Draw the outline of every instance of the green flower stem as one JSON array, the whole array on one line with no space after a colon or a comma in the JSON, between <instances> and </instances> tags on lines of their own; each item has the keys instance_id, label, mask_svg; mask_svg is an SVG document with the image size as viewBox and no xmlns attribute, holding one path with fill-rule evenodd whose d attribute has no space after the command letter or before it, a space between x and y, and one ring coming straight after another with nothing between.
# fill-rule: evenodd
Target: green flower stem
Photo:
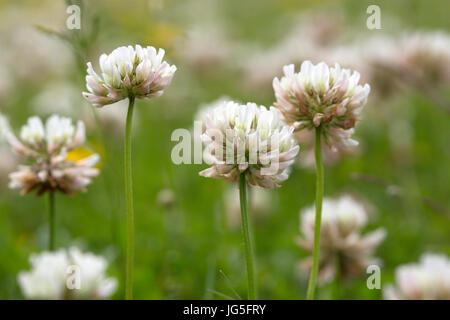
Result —
<instances>
[{"instance_id":1,"label":"green flower stem","mask_svg":"<svg viewBox=\"0 0 450 320\"><path fill-rule=\"evenodd\" d=\"M131 300L133 297L133 274L134 252L134 215L133 202L132 179L131 152L131 140L132 122L135 97L130 95L129 100L129 104L126 121L125 144L124 160L125 170L125 188L126 204L127 226L127 236L126 259L126 285L125 296L127 300Z\"/></svg>"},{"instance_id":2,"label":"green flower stem","mask_svg":"<svg viewBox=\"0 0 450 320\"><path fill-rule=\"evenodd\" d=\"M252 300L256 299L256 290L254 276L254 265L252 247L250 234L249 229L248 217L247 202L247 185L245 175L245 173L241 173L239 181L240 201L241 214L242 222L242 230L244 239L247 270L248 284L248 300Z\"/></svg>"},{"instance_id":3,"label":"green flower stem","mask_svg":"<svg viewBox=\"0 0 450 320\"><path fill-rule=\"evenodd\" d=\"M49 251L53 251L55 247L55 196L53 192L49 192L49 201L48 205L49 215Z\"/></svg>"},{"instance_id":4,"label":"green flower stem","mask_svg":"<svg viewBox=\"0 0 450 320\"><path fill-rule=\"evenodd\" d=\"M315 137L315 149L316 171L316 201L315 205L316 211L315 219L314 236L313 261L311 273L308 286L307 297L308 300L314 300L314 295L319 267L320 234L321 220L322 210L323 188L324 181L323 174L323 168L321 146L321 126L316 128Z\"/></svg>"}]
</instances>

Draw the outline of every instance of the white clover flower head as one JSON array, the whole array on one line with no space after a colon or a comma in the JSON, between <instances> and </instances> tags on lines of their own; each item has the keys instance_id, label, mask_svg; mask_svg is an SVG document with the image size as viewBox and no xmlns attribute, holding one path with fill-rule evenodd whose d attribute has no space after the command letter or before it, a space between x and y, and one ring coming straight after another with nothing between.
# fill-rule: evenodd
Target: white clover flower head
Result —
<instances>
[{"instance_id":1,"label":"white clover flower head","mask_svg":"<svg viewBox=\"0 0 450 320\"><path fill-rule=\"evenodd\" d=\"M101 107L132 96L137 98L144 99L153 97L157 97L163 94L164 90L170 83L176 70L176 66L169 64L163 60L165 52L163 48L158 50L150 46L143 48L138 44L134 47L130 46L127 47L123 46L115 49L108 55L103 53L99 59L99 63L101 71L100 76L95 72L90 62L87 63L87 67L86 85L88 92L83 92L83 96L96 107Z\"/></svg>"},{"instance_id":2,"label":"white clover flower head","mask_svg":"<svg viewBox=\"0 0 450 320\"><path fill-rule=\"evenodd\" d=\"M38 255L32 254L30 257L31 270L27 272L22 270L18 275L18 282L24 296L29 299L50 299L54 300L63 298L65 294L65 285L67 274L67 256L65 250L60 250L53 252L44 252Z\"/></svg>"},{"instance_id":3,"label":"white clover flower head","mask_svg":"<svg viewBox=\"0 0 450 320\"><path fill-rule=\"evenodd\" d=\"M399 266L396 270L395 274L396 286L391 285L387 286L383 293L385 298L389 300L450 300L450 259L447 255L443 254L426 253L421 258L420 263L411 263Z\"/></svg>"},{"instance_id":4,"label":"white clover flower head","mask_svg":"<svg viewBox=\"0 0 450 320\"><path fill-rule=\"evenodd\" d=\"M290 168L299 150L298 146L293 136L293 129L281 121L281 113L275 108L271 107L268 111L266 107L250 103L244 105L229 101L221 104L215 108L204 113L202 121L203 129L202 140L205 146L204 160L213 166L199 173L203 176L215 178L224 178L229 181L238 181L240 173L245 173L247 182L252 185L267 188L279 187L280 183L288 178Z\"/></svg>"},{"instance_id":5,"label":"white clover flower head","mask_svg":"<svg viewBox=\"0 0 450 320\"><path fill-rule=\"evenodd\" d=\"M381 228L362 236L362 231L367 223L368 218L366 208L351 196L345 195L337 199L324 198L322 212L320 255L321 266L319 269L319 280L322 284L328 282L334 277L335 269L335 257L338 256L342 274L345 277L362 273L368 265L379 262L373 255L376 248L386 236L385 230ZM298 240L299 245L312 253L314 240L315 212L315 205L302 210L300 214L302 238ZM309 256L301 262L301 267L304 269L311 269L311 260Z\"/></svg>"},{"instance_id":6,"label":"white clover flower head","mask_svg":"<svg viewBox=\"0 0 450 320\"><path fill-rule=\"evenodd\" d=\"M84 253L77 248L73 247L67 250L63 249L57 251L51 252L46 251L39 254L34 254L30 256L31 271L21 271L18 276L19 285L25 298L30 299L49 299L53 300L66 299L104 299L110 297L115 291L117 287L117 280L113 278L107 278L106 271L108 264L105 258L88 252ZM69 267L76 266L80 273L76 275L80 281L80 288L69 288L67 284L69 276L74 275Z\"/></svg>"},{"instance_id":7,"label":"white clover flower head","mask_svg":"<svg viewBox=\"0 0 450 320\"><path fill-rule=\"evenodd\" d=\"M27 120L27 124L22 127L20 133L20 141L9 135L9 139L14 151L22 155L27 156L46 153L53 154L61 152L63 150L68 151L80 146L85 142L85 127L83 121L78 121L76 127L72 124L72 119L56 115L52 115L46 121L45 126L40 118L36 116L31 117Z\"/></svg>"},{"instance_id":8,"label":"white clover flower head","mask_svg":"<svg viewBox=\"0 0 450 320\"><path fill-rule=\"evenodd\" d=\"M78 121L76 127L72 123L71 119L52 114L44 125L40 118L36 117L29 118L26 125L22 127L19 140L10 130L5 130L6 139L16 153L27 158L33 164L19 166L18 170L10 174L10 188L20 188L23 195L37 188L38 196L45 192L53 192L58 191L71 194L77 191L85 191L87 185L91 183L91 178L98 175L99 171L94 167L99 160L99 156L95 154L79 160L73 161L67 158L68 153L82 146L85 141L85 127L83 121Z\"/></svg>"},{"instance_id":9,"label":"white clover flower head","mask_svg":"<svg viewBox=\"0 0 450 320\"><path fill-rule=\"evenodd\" d=\"M306 129L311 129L321 126L325 140L329 145L341 144L349 146L357 145L356 141L350 138L353 133L353 129L362 109L366 104L370 88L369 84L359 85L360 73L346 69L342 69L336 62L335 67L330 67L323 62L314 65L309 61L304 61L301 66L300 72L296 73L293 64L283 67L284 75L281 79L274 78L273 85L277 102L275 104L283 115L285 121L297 130Z\"/></svg>"}]
</instances>

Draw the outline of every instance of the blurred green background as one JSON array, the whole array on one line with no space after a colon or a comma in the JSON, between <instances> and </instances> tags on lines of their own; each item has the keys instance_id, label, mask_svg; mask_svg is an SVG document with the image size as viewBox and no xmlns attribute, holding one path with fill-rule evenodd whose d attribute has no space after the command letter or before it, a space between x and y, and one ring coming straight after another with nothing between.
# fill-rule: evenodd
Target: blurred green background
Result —
<instances>
[{"instance_id":1,"label":"blurred green background","mask_svg":"<svg viewBox=\"0 0 450 320\"><path fill-rule=\"evenodd\" d=\"M200 106L223 96L270 106L274 101L271 79L281 74L281 67L266 80L258 77L260 69L247 70L253 56L272 50L300 24L307 20L313 32L329 17L338 17L339 33L329 46L362 43L367 37L400 34L406 31L420 30L450 32L449 1L377 1L382 13L382 30L368 30L366 8L374 1L225 0L85 1L82 6L81 29L70 31L65 26L67 4L63 1L0 1L0 111L7 116L17 133L28 117L36 114L43 117L56 113L86 120L90 148L102 155L101 174L84 194L56 196L58 248L74 245L107 257L110 262L109 274L119 278L120 286L113 298L123 299L125 226L122 160L122 127L126 119L120 114L102 115L107 109L115 108L124 115L125 105L121 104L94 110L80 95L85 89L85 63L92 60L96 69L100 53L108 53L118 46L140 44L166 48L166 60L178 67L172 83L161 98L137 101L133 148L134 189L136 230L135 299L188 299L221 298L210 290L232 295L230 287L221 270L242 297L246 291L245 264L240 226L230 221L230 200L224 197L230 187L225 182L201 177L197 174L205 165L174 165L171 160L171 133L176 128L192 128L194 117ZM367 231L383 226L389 234L376 253L383 261L382 284L392 282L395 268L400 264L416 260L426 251L450 254L450 134L450 113L418 88L406 87L369 101L354 135L360 143L359 151L325 167L325 195L330 196L351 193L368 203L373 210ZM295 240L299 235L299 210L314 202L314 169L301 164L306 150L301 150L298 164L280 189L270 191L262 214L252 217L255 246L259 297L266 299L305 299L307 279L299 273L298 261L309 254L296 245ZM47 199L31 195L23 196L7 187L7 169L0 170L0 299L23 299L16 280L18 271L29 269L28 254L45 250L47 245ZM366 275L344 283L342 299L381 299L381 290L367 290ZM320 298L329 298L330 286L324 286L317 291ZM449 104L448 83L437 91ZM2 164L11 158L6 147L0 152ZM297 64L303 57L301 44Z\"/></svg>"}]
</instances>

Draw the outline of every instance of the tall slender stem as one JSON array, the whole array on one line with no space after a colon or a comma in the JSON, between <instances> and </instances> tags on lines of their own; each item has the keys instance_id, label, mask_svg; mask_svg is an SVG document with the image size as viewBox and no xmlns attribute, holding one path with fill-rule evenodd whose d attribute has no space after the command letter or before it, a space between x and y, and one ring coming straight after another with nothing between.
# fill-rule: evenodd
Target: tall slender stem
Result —
<instances>
[{"instance_id":1,"label":"tall slender stem","mask_svg":"<svg viewBox=\"0 0 450 320\"><path fill-rule=\"evenodd\" d=\"M323 187L323 168L321 146L321 126L316 128L315 137L315 150L316 172L316 201L315 206L316 212L315 217L314 238L313 257L313 261L311 273L308 286L307 297L308 300L314 300L314 295L319 267L320 232L321 220L322 209Z\"/></svg>"},{"instance_id":2,"label":"tall slender stem","mask_svg":"<svg viewBox=\"0 0 450 320\"><path fill-rule=\"evenodd\" d=\"M55 201L54 194L53 192L49 192L49 202L48 206L49 214L49 251L53 251L55 247Z\"/></svg>"},{"instance_id":3,"label":"tall slender stem","mask_svg":"<svg viewBox=\"0 0 450 320\"><path fill-rule=\"evenodd\" d=\"M134 252L134 215L133 202L132 179L131 149L131 140L132 122L135 97L130 95L129 100L129 104L126 121L125 144L124 160L125 172L125 186L126 204L127 226L127 235L126 258L126 287L125 296L127 300L131 300L133 297L133 274Z\"/></svg>"},{"instance_id":4,"label":"tall slender stem","mask_svg":"<svg viewBox=\"0 0 450 320\"><path fill-rule=\"evenodd\" d=\"M241 173L239 183L240 198L240 202L242 225L242 230L244 239L247 270L248 284L248 300L252 300L256 299L256 290L254 276L254 268L252 247L250 234L249 229L248 217L247 202L247 185L245 175L245 173Z\"/></svg>"}]
</instances>

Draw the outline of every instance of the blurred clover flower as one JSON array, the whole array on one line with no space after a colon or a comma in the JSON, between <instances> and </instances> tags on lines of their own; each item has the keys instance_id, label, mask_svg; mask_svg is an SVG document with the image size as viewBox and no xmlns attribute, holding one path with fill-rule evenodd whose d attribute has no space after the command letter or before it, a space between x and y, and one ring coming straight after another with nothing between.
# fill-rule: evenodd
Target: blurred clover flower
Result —
<instances>
[{"instance_id":1,"label":"blurred clover flower","mask_svg":"<svg viewBox=\"0 0 450 320\"><path fill-rule=\"evenodd\" d=\"M235 47L226 34L225 29L222 24L214 20L214 24L202 24L193 27L184 34L177 42L177 50L179 53L181 59L187 64L196 69L196 71L217 71L217 67L225 64L233 51Z\"/></svg>"},{"instance_id":2,"label":"blurred clover flower","mask_svg":"<svg viewBox=\"0 0 450 320\"><path fill-rule=\"evenodd\" d=\"M250 103L243 105L229 100L214 107L209 107L200 113L202 125L202 141L205 145L204 160L213 166L199 173L203 176L214 178L223 178L229 181L239 182L239 192L242 230L244 239L248 287L248 300L256 299L256 292L252 246L248 220L247 202L248 204L247 190L248 184L265 188L272 188L279 187L279 183L288 178L290 167L293 163L295 157L300 150L293 136L293 129L281 121L281 113L275 108L271 107L268 111L266 107Z\"/></svg>"},{"instance_id":3,"label":"blurred clover flower","mask_svg":"<svg viewBox=\"0 0 450 320\"><path fill-rule=\"evenodd\" d=\"M30 117L21 130L19 139L8 129L5 134L8 141L14 151L28 159L31 164L19 166L19 170L10 174L10 188L20 188L22 194L26 194L36 189L38 195L48 192L53 193L57 191L71 195L77 191L86 191L86 186L91 183L91 178L98 175L98 169L94 168L95 164L99 161L99 156L95 154L77 161L67 160L68 152L82 146L85 141L85 128L83 122L78 121L76 127L72 123L72 119L53 115L47 119L45 126L39 117Z\"/></svg>"},{"instance_id":4,"label":"blurred clover flower","mask_svg":"<svg viewBox=\"0 0 450 320\"><path fill-rule=\"evenodd\" d=\"M395 276L396 282L396 286L390 285L385 288L384 293L385 299L392 300L450 300L450 260L448 256L444 254L425 253L421 258L420 263L413 263L402 265L396 269Z\"/></svg>"},{"instance_id":5,"label":"blurred clover flower","mask_svg":"<svg viewBox=\"0 0 450 320\"><path fill-rule=\"evenodd\" d=\"M137 44L134 49L131 45L127 47L123 46L115 49L109 55L103 54L100 56L99 63L102 75L98 75L93 69L92 64L88 61L87 66L86 86L89 92L83 92L83 96L96 107L101 107L105 105L113 103L131 96L142 99L161 96L165 88L169 85L176 70L176 66L170 65L163 59L165 52L162 48L157 51L154 47L143 48Z\"/></svg>"},{"instance_id":6,"label":"blurred clover flower","mask_svg":"<svg viewBox=\"0 0 450 320\"><path fill-rule=\"evenodd\" d=\"M169 188L165 188L160 190L157 194L156 201L161 207L168 209L172 208L175 205L176 201L176 195L174 191Z\"/></svg>"},{"instance_id":7,"label":"blurred clover flower","mask_svg":"<svg viewBox=\"0 0 450 320\"><path fill-rule=\"evenodd\" d=\"M399 40L400 44L396 51L391 56L391 61L386 61L394 70L402 73L405 78L410 78L421 82L418 84L429 83L437 85L450 81L450 38L448 34L441 32L426 33L424 32L417 32L406 36Z\"/></svg>"},{"instance_id":8,"label":"blurred clover flower","mask_svg":"<svg viewBox=\"0 0 450 320\"><path fill-rule=\"evenodd\" d=\"M305 11L296 19L297 23L290 26L289 30L284 37L270 47L254 47L254 44L246 50L241 52L240 65L243 72L243 85L248 86L254 89L261 89L266 90L272 81L275 74L278 74L280 69L285 65L291 63L297 63L311 59L318 59L327 61L327 58L334 49L336 44L340 43L343 35L343 26L344 18L339 14L332 14L317 12ZM332 61L342 61L338 59Z\"/></svg>"},{"instance_id":9,"label":"blurred clover flower","mask_svg":"<svg viewBox=\"0 0 450 320\"><path fill-rule=\"evenodd\" d=\"M366 103L371 88L367 83L363 86L358 84L360 75L357 71L352 72L348 69L342 69L336 62L335 67L328 67L324 62L314 65L309 61L303 61L299 74L294 72L294 65L288 65L283 68L284 76L280 79L274 77L273 86L277 101L276 105L282 113L286 122L292 125L297 130L322 127L322 134L329 145L342 144L348 146L357 145L356 141L351 138L355 124L363 107Z\"/></svg>"},{"instance_id":10,"label":"blurred clover flower","mask_svg":"<svg viewBox=\"0 0 450 320\"><path fill-rule=\"evenodd\" d=\"M203 176L214 178L224 178L229 181L238 181L242 173L250 185L271 188L279 187L281 182L288 178L290 168L299 150L298 146L293 136L293 129L282 122L280 113L277 109L272 107L268 110L263 106L259 106L254 103L243 105L228 100L210 111L204 113L202 121L203 127L202 140L205 146L204 159L213 166L199 173Z\"/></svg>"},{"instance_id":11,"label":"blurred clover flower","mask_svg":"<svg viewBox=\"0 0 450 320\"><path fill-rule=\"evenodd\" d=\"M125 171L125 189L127 220L126 279L125 292L126 299L132 299L133 268L134 254L134 216L132 182L131 149L131 134L135 99L146 99L161 96L165 88L170 84L177 67L162 60L166 51L162 49L157 50L153 47L142 48L139 44L134 47L118 47L109 54L102 54L99 59L99 63L101 71L101 76L94 72L90 61L87 66L86 86L89 92L83 92L83 96L95 107L101 107L128 98L129 102L126 120L124 157Z\"/></svg>"},{"instance_id":12,"label":"blurred clover flower","mask_svg":"<svg viewBox=\"0 0 450 320\"><path fill-rule=\"evenodd\" d=\"M61 249L57 251L51 252L46 251L39 254L32 254L30 257L31 271L21 271L18 276L18 283L25 298L30 299L47 299L51 300L70 299L104 299L109 297L115 292L117 285L117 280L113 278L107 278L106 271L108 264L105 258L88 252L84 253L74 246L67 250ZM70 280L69 277L73 277L73 284ZM68 284L72 284L74 287L69 287ZM75 286L79 284L78 288Z\"/></svg>"},{"instance_id":13,"label":"blurred clover flower","mask_svg":"<svg viewBox=\"0 0 450 320\"><path fill-rule=\"evenodd\" d=\"M346 278L362 274L368 265L375 264L381 264L379 260L372 256L376 248L385 237L386 233L384 229L378 229L363 236L361 232L367 223L367 212L363 205L358 202L350 196L343 196L338 199L324 199L321 232L319 275L318 279L320 284L324 284L334 279ZM298 240L298 244L312 253L314 244L315 208L316 207L312 206L301 211L300 215L303 237ZM300 265L302 270L311 270L313 258L309 257L301 261Z\"/></svg>"}]
</instances>

